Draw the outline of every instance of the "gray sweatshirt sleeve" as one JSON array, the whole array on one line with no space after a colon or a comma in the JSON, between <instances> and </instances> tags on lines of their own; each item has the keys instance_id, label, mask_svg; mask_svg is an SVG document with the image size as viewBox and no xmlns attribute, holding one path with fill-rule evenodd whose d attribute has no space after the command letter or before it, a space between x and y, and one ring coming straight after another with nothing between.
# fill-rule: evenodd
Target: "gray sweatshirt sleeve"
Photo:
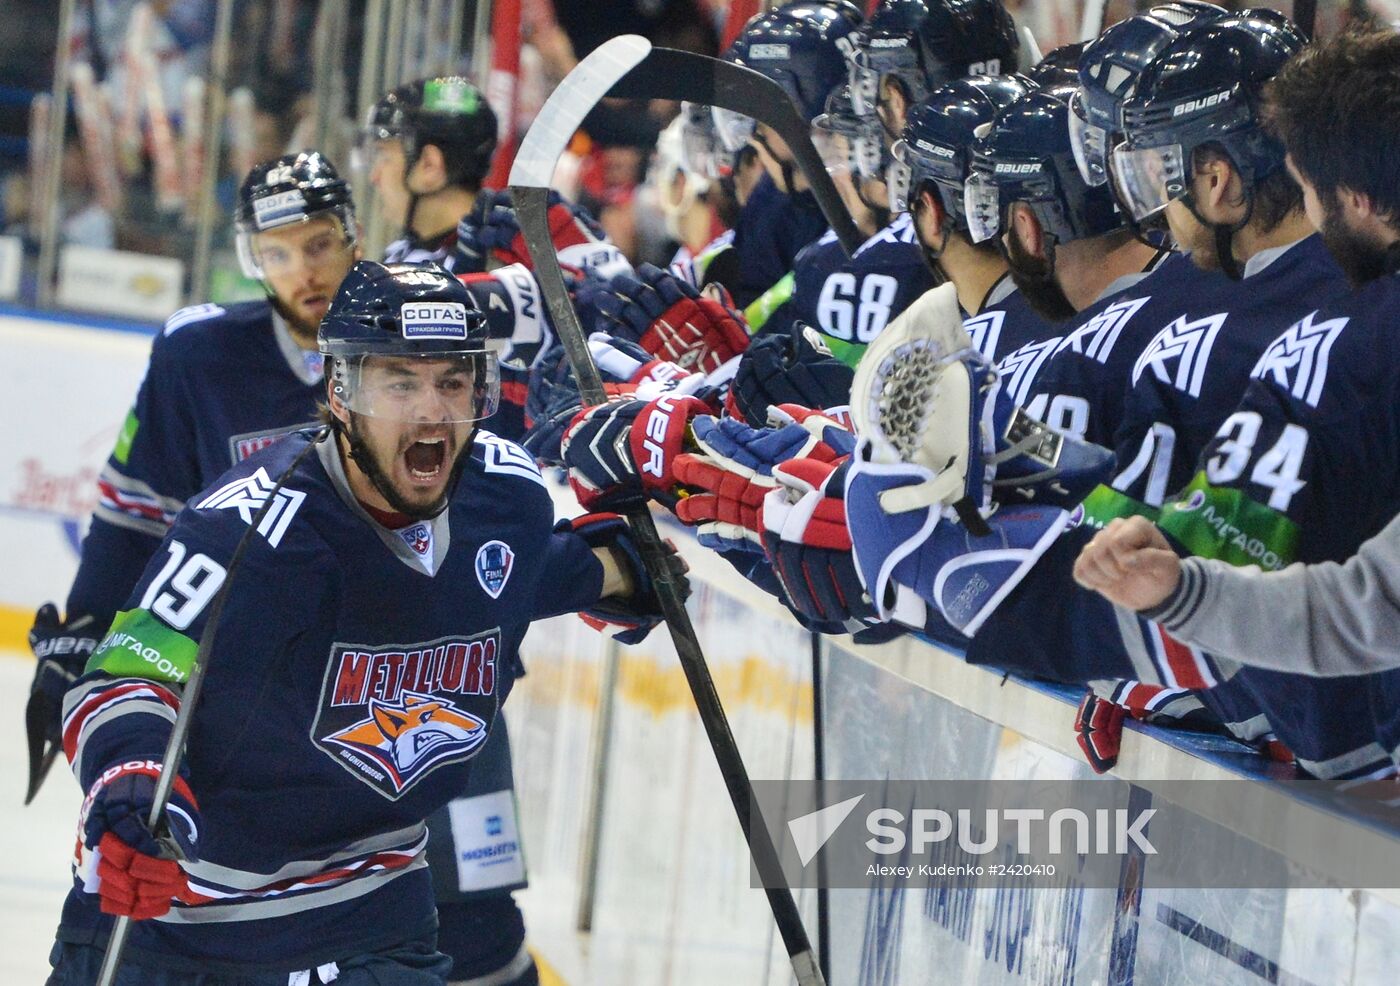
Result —
<instances>
[{"instance_id":1,"label":"gray sweatshirt sleeve","mask_svg":"<svg viewBox=\"0 0 1400 986\"><path fill-rule=\"evenodd\" d=\"M1282 671L1329 677L1369 673L1400 667L1400 520L1398 516L1345 563L1295 564L1279 572L1264 574L1257 566L1235 567L1216 560L1190 558L1183 561L1181 582L1171 597L1142 615L1157 621L1176 638L1240 663Z\"/></svg>"}]
</instances>

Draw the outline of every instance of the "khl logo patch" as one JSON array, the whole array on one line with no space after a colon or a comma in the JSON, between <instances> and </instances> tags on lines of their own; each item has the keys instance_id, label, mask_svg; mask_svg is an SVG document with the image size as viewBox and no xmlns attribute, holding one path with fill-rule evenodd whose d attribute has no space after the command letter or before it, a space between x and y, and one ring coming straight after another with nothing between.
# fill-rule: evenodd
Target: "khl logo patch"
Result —
<instances>
[{"instance_id":1,"label":"khl logo patch","mask_svg":"<svg viewBox=\"0 0 1400 986\"><path fill-rule=\"evenodd\" d=\"M494 599L500 598L511 572L515 554L508 544L498 540L492 540L482 545L477 552L475 563L477 577L483 589Z\"/></svg>"},{"instance_id":2,"label":"khl logo patch","mask_svg":"<svg viewBox=\"0 0 1400 986\"><path fill-rule=\"evenodd\" d=\"M431 528L427 523L419 522L397 532L401 538L417 555L424 556L431 551L433 542Z\"/></svg>"}]
</instances>

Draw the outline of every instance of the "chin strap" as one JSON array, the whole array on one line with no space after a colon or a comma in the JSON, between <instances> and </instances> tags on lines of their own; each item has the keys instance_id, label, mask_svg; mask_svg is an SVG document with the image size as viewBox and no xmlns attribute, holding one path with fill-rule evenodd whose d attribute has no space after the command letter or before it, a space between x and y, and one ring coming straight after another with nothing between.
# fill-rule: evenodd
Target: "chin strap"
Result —
<instances>
[{"instance_id":1,"label":"chin strap","mask_svg":"<svg viewBox=\"0 0 1400 986\"><path fill-rule=\"evenodd\" d=\"M1247 226L1252 217L1254 206L1253 189L1246 191L1246 213L1240 221L1234 224L1211 223L1199 212L1192 194L1185 195L1181 200L1191 212L1194 218L1204 226L1212 231L1218 262L1223 273L1233 281L1243 280L1244 268L1233 252L1233 236Z\"/></svg>"},{"instance_id":2,"label":"chin strap","mask_svg":"<svg viewBox=\"0 0 1400 986\"><path fill-rule=\"evenodd\" d=\"M395 511L416 520L430 520L441 514L451 502L464 467L472 452L476 435L475 427L462 452L458 455L439 507L427 514L404 503L380 468L366 442L353 426L354 418L352 413L350 426L337 423L332 430L345 433L349 447L348 454L350 458L390 506Z\"/></svg>"}]
</instances>

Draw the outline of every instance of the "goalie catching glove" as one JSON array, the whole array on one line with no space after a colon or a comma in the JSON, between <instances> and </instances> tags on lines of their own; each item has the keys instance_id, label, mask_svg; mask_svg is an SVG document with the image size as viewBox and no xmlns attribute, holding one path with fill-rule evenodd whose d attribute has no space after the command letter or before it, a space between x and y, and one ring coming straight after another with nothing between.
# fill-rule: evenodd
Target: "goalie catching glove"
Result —
<instances>
[{"instance_id":1,"label":"goalie catching glove","mask_svg":"<svg viewBox=\"0 0 1400 986\"><path fill-rule=\"evenodd\" d=\"M985 537L990 531L981 514L995 501L1071 508L1112 473L1112 452L1049 428L1012 403L995 369L971 346L951 284L927 292L877 336L858 365L852 387L851 410L856 432L870 440L864 461L876 465L908 464L924 470L923 478L886 491L881 502L885 511L898 512L949 505L972 534Z\"/></svg>"},{"instance_id":2,"label":"goalie catching glove","mask_svg":"<svg viewBox=\"0 0 1400 986\"><path fill-rule=\"evenodd\" d=\"M642 264L634 276L620 275L612 280L609 291L599 293L594 302L600 314L599 327L639 345L650 354L689 369L710 375L749 347L749 336L741 316L726 303L703 295L691 285L652 265Z\"/></svg>"},{"instance_id":3,"label":"goalie catching glove","mask_svg":"<svg viewBox=\"0 0 1400 986\"><path fill-rule=\"evenodd\" d=\"M572 531L580 536L593 548L608 548L618 565L630 579L632 591L627 597L607 596L579 615L587 624L601 631L611 627L619 628L614 636L620 643L631 644L642 641L655 626L664 621L652 576L643 562L640 550L625 519L614 513L591 513L556 523L555 532ZM664 547L663 564L667 578L678 583L682 600L688 598L690 591L684 562L668 542Z\"/></svg>"},{"instance_id":4,"label":"goalie catching glove","mask_svg":"<svg viewBox=\"0 0 1400 986\"><path fill-rule=\"evenodd\" d=\"M161 767L158 761L135 759L109 767L93 784L83 804L79 819L80 843L78 873L84 882L84 890L99 895L102 913L140 920L161 916L170 910L173 899L188 900L191 892L179 860L197 861L199 817L196 801L183 776L176 777L165 811L165 831L155 835L146 827Z\"/></svg>"}]
</instances>

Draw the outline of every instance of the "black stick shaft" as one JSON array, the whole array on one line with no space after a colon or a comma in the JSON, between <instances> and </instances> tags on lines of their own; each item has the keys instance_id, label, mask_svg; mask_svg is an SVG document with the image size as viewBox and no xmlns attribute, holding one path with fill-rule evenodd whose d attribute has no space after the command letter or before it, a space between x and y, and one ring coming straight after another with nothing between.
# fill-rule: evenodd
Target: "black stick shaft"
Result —
<instances>
[{"instance_id":1,"label":"black stick shaft","mask_svg":"<svg viewBox=\"0 0 1400 986\"><path fill-rule=\"evenodd\" d=\"M645 503L624 511L657 596L694 701L742 829L799 986L824 986L825 981L814 959L811 945L794 899L787 886L773 842L755 804L752 785L669 562L668 553ZM567 353L584 402L589 406L606 401L601 377L589 351L583 329L570 302L549 232L547 217L547 189L530 186L510 186L517 218L557 331Z\"/></svg>"}]
</instances>

